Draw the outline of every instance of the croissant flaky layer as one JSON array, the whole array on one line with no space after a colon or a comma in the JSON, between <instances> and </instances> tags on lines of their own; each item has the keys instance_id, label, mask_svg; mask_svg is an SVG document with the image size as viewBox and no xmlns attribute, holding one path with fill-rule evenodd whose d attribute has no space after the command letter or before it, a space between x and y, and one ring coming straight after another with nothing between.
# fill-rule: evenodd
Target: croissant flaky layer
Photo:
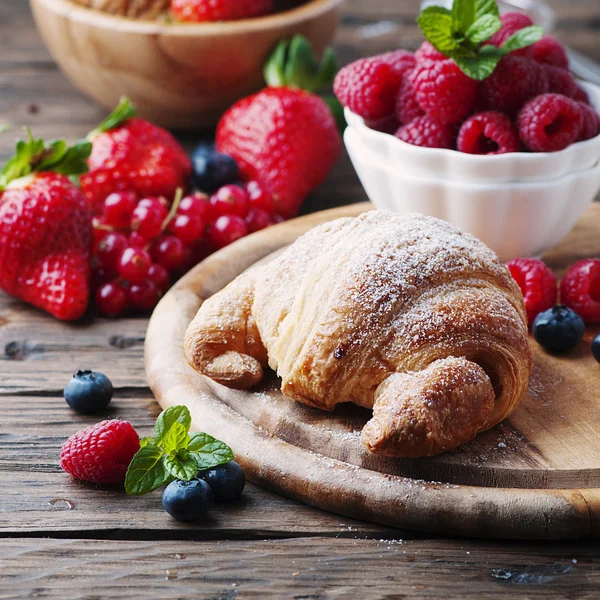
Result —
<instances>
[{"instance_id":1,"label":"croissant flaky layer","mask_svg":"<svg viewBox=\"0 0 600 600\"><path fill-rule=\"evenodd\" d=\"M363 442L370 451L393 456L427 456L455 448L510 415L526 391L532 364L521 290L494 253L480 241L445 222L416 214L400 216L386 211L372 211L355 218L339 219L310 230L270 263L250 269L204 303L186 333L186 354L195 369L230 387L247 388L259 382L267 364L280 375L282 393L301 402L328 411L340 403L349 402L373 409L373 418L362 431Z\"/></svg>"}]
</instances>

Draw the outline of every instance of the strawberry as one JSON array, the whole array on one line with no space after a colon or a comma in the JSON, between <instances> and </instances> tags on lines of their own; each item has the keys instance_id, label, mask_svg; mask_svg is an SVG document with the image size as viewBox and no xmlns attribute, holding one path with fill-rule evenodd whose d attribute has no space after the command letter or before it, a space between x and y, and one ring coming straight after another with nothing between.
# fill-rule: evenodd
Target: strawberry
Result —
<instances>
[{"instance_id":1,"label":"strawberry","mask_svg":"<svg viewBox=\"0 0 600 600\"><path fill-rule=\"evenodd\" d=\"M111 193L117 191L126 191L136 193L139 197L154 196L162 196L172 199L178 187L186 188L191 169L191 162L182 147L169 132L142 119L135 117L135 109L128 99L123 98L120 104L110 116L88 135L88 140L92 142L92 151L88 160L89 172L83 175L80 180L81 188L95 215L101 213L104 200Z\"/></svg>"},{"instance_id":2,"label":"strawberry","mask_svg":"<svg viewBox=\"0 0 600 600\"><path fill-rule=\"evenodd\" d=\"M69 148L63 140L46 145L41 139L35 140L27 129L29 140L18 142L15 156L8 161L0 177L0 288L9 294L48 312L60 320L75 320L83 315L88 305L92 233L91 214L83 194L70 180L68 175L78 175L87 169L85 161L91 150L91 144L86 141Z\"/></svg>"},{"instance_id":3,"label":"strawberry","mask_svg":"<svg viewBox=\"0 0 600 600\"><path fill-rule=\"evenodd\" d=\"M171 12L177 20L189 22L204 22L227 21L251 18L268 14L274 11L274 0L171 0Z\"/></svg>"},{"instance_id":4,"label":"strawberry","mask_svg":"<svg viewBox=\"0 0 600 600\"><path fill-rule=\"evenodd\" d=\"M323 182L341 153L341 139L331 109L324 100L312 92L332 82L337 70L334 54L327 50L321 65L317 65L308 41L297 35L291 42L284 41L279 44L265 69L265 77L270 87L237 102L224 115L217 126L216 143L218 151L233 157L238 163L243 179L257 181L273 196L277 213L287 218L295 216L307 194Z\"/></svg>"}]
</instances>

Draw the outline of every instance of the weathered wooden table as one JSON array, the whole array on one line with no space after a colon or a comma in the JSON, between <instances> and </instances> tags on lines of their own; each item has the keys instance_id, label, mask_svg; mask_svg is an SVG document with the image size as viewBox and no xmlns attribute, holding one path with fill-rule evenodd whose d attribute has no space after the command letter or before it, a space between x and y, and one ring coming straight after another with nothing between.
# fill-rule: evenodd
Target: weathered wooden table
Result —
<instances>
[{"instance_id":1,"label":"weathered wooden table","mask_svg":"<svg viewBox=\"0 0 600 600\"><path fill-rule=\"evenodd\" d=\"M76 368L92 368L108 373L117 388L116 397L105 415L130 420L143 436L149 433L159 409L146 385L142 359L146 319L96 320L69 326L0 294L0 598L50 597L55 598L191 598L200 599L268 598L398 600L405 597L452 598L544 597L597 598L600 581L600 548L597 542L524 543L438 538L354 521L298 504L249 484L242 504L214 509L207 521L191 525L176 524L162 509L159 492L138 499L73 481L58 468L59 447L69 434L99 419L72 414L62 399L62 387ZM47 137L79 138L104 116L104 112L74 90L54 65L37 36L25 0L0 1L0 121L31 125L35 133ZM336 44L343 61L396 46L415 47L421 38L413 23L418 0L349 0ZM559 16L558 35L569 44L599 60L600 4L595 0L551 1ZM342 160L325 185L307 201L305 212L366 199L347 159ZM0 138L0 163L10 154L14 135L11 131ZM181 139L190 146L198 137L182 133Z\"/></svg>"}]
</instances>

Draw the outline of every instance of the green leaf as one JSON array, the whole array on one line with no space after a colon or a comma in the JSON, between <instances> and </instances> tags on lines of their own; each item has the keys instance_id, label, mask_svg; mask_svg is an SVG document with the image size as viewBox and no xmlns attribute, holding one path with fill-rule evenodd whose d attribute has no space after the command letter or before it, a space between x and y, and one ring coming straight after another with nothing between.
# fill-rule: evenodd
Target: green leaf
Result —
<instances>
[{"instance_id":1,"label":"green leaf","mask_svg":"<svg viewBox=\"0 0 600 600\"><path fill-rule=\"evenodd\" d=\"M524 48L540 40L543 35L543 27L533 25L524 28L517 31L509 38L504 43L501 47L501 50L505 53Z\"/></svg>"},{"instance_id":2,"label":"green leaf","mask_svg":"<svg viewBox=\"0 0 600 600\"><path fill-rule=\"evenodd\" d=\"M454 22L454 31L464 34L475 21L475 5L474 0L454 0L453 2L451 14Z\"/></svg>"},{"instance_id":3,"label":"green leaf","mask_svg":"<svg viewBox=\"0 0 600 600\"><path fill-rule=\"evenodd\" d=\"M496 0L475 0L475 21L485 15L491 15L499 18L499 10L497 5Z\"/></svg>"},{"instance_id":4,"label":"green leaf","mask_svg":"<svg viewBox=\"0 0 600 600\"><path fill-rule=\"evenodd\" d=\"M164 463L162 450L153 445L146 445L139 450L131 462L127 471L125 482L125 489L127 494L139 496L152 491L160 487L169 479L170 475Z\"/></svg>"},{"instance_id":5,"label":"green leaf","mask_svg":"<svg viewBox=\"0 0 600 600\"><path fill-rule=\"evenodd\" d=\"M164 461L166 468L173 477L180 480L189 481L195 477L198 469L197 462L193 454L186 450L180 450L176 455L164 455Z\"/></svg>"},{"instance_id":6,"label":"green leaf","mask_svg":"<svg viewBox=\"0 0 600 600\"><path fill-rule=\"evenodd\" d=\"M323 58L318 68L318 71L311 84L312 91L317 91L322 88L332 85L336 75L339 70L339 64L334 51L329 47L324 50Z\"/></svg>"},{"instance_id":7,"label":"green leaf","mask_svg":"<svg viewBox=\"0 0 600 600\"><path fill-rule=\"evenodd\" d=\"M263 71L264 78L268 86L279 87L286 85L285 72L285 66L288 49L290 42L287 40L283 40L278 43L273 52L265 64Z\"/></svg>"},{"instance_id":8,"label":"green leaf","mask_svg":"<svg viewBox=\"0 0 600 600\"><path fill-rule=\"evenodd\" d=\"M127 120L136 116L136 109L130 100L126 97L122 97L119 104L113 112L104 120L98 125L99 126L87 135L88 139L93 139L97 134L111 130L117 127Z\"/></svg>"},{"instance_id":9,"label":"green leaf","mask_svg":"<svg viewBox=\"0 0 600 600\"><path fill-rule=\"evenodd\" d=\"M504 53L499 49L491 45L482 47L475 57L458 56L454 57L454 61L464 73L473 79L481 81L488 77L492 74Z\"/></svg>"},{"instance_id":10,"label":"green leaf","mask_svg":"<svg viewBox=\"0 0 600 600\"><path fill-rule=\"evenodd\" d=\"M87 159L90 155L92 150L92 144L87 141L82 141L66 149L67 151L60 161L52 165L50 169L43 169L66 175L78 175L88 171Z\"/></svg>"},{"instance_id":11,"label":"green leaf","mask_svg":"<svg viewBox=\"0 0 600 600\"><path fill-rule=\"evenodd\" d=\"M143 437L145 438L140 438L140 447L142 448L146 446L151 445L156 447L157 445L155 439L152 437Z\"/></svg>"},{"instance_id":12,"label":"green leaf","mask_svg":"<svg viewBox=\"0 0 600 600\"><path fill-rule=\"evenodd\" d=\"M489 39L502 27L502 23L499 18L492 15L484 15L475 21L466 32L466 36L472 44L476 46Z\"/></svg>"},{"instance_id":13,"label":"green leaf","mask_svg":"<svg viewBox=\"0 0 600 600\"><path fill-rule=\"evenodd\" d=\"M295 35L290 43L287 55L284 78L287 86L297 88L308 90L312 90L312 83L316 75L318 68L311 45L305 37L300 35Z\"/></svg>"},{"instance_id":14,"label":"green leaf","mask_svg":"<svg viewBox=\"0 0 600 600\"><path fill-rule=\"evenodd\" d=\"M178 450L187 448L190 438L188 434L188 430L182 422L174 422L162 440L161 445L164 453L169 454L177 451Z\"/></svg>"},{"instance_id":15,"label":"green leaf","mask_svg":"<svg viewBox=\"0 0 600 600\"><path fill-rule=\"evenodd\" d=\"M226 444L205 433L195 433L191 435L188 450L197 463L198 469L205 469L230 462L234 457L233 453L230 447Z\"/></svg>"},{"instance_id":16,"label":"green leaf","mask_svg":"<svg viewBox=\"0 0 600 600\"><path fill-rule=\"evenodd\" d=\"M434 47L439 51L448 56L454 51L460 48L460 42L454 38L453 19L451 15L447 10L434 6L423 10L417 20L418 25L425 36Z\"/></svg>"},{"instance_id":17,"label":"green leaf","mask_svg":"<svg viewBox=\"0 0 600 600\"><path fill-rule=\"evenodd\" d=\"M191 425L191 416L187 406L173 406L162 412L159 416L155 424L154 433L155 433L154 437L159 445L161 444L174 423L178 422L184 425L188 432Z\"/></svg>"}]
</instances>

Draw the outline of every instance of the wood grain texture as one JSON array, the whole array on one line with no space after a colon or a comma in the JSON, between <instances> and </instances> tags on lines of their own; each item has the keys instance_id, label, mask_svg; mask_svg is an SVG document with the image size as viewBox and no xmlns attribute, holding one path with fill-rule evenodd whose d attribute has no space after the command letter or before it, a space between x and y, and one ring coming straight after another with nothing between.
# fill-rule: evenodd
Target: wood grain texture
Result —
<instances>
[{"instance_id":1,"label":"wood grain texture","mask_svg":"<svg viewBox=\"0 0 600 600\"><path fill-rule=\"evenodd\" d=\"M523 598L596 598L600 577L600 551L594 543L563 544L560 550L546 544L523 544L517 554L508 545L480 542L407 540L394 536L375 540L310 538L289 540L239 541L194 543L188 541L154 542L51 540L12 539L0 541L0 598L48 597L72 600L143 598L147 600L191 599L196 600L276 599L281 600L402 600L406 598L451 599L473 598L491 600L502 597Z\"/></svg>"},{"instance_id":2,"label":"wood grain texture","mask_svg":"<svg viewBox=\"0 0 600 600\"><path fill-rule=\"evenodd\" d=\"M487 535L498 537L544 538L597 536L596 522L600 517L595 511L600 495L600 422L597 408L600 371L588 348L593 330L577 353L566 357L549 357L534 341L534 370L528 394L511 418L456 451L427 459L392 459L368 454L357 434L370 417L368 411L341 406L333 413L324 413L282 397L276 379L248 391L230 390L193 371L185 361L183 345L185 330L203 300L211 296L248 267L296 239L297 235L319 223L343 216L354 216L372 207L367 203L310 215L251 236L211 257L184 277L160 303L150 321L146 344L146 368L150 386L163 408L183 403L189 407L197 427L208 425L208 432L230 444L254 481L304 502L346 515L408 528L465 535L480 535L485 521ZM557 259L576 248L580 236L577 227L554 253ZM583 219L585 231L591 221L600 227L600 207L593 205ZM578 248L590 256L600 250L600 244Z\"/></svg>"}]
</instances>

